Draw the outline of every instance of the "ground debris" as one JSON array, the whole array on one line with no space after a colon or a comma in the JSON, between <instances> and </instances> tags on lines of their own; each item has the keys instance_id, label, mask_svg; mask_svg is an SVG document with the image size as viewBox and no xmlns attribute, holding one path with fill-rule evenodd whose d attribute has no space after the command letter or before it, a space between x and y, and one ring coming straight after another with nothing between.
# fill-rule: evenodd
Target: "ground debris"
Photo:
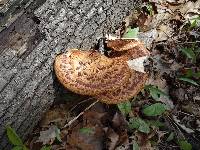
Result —
<instances>
[{"instance_id":1,"label":"ground debris","mask_svg":"<svg viewBox=\"0 0 200 150\"><path fill-rule=\"evenodd\" d=\"M40 143L52 145L52 149L67 149L74 150L78 149L85 150L103 150L128 150L138 146L142 150L151 150L156 149L173 150L180 149L181 146L179 141L183 140L194 148L199 149L200 127L200 92L199 88L200 80L200 56L199 49L200 45L199 40L200 35L199 22L199 14L200 1L174 0L151 0L143 4L141 9L134 12L126 21L125 28L130 27L139 27L138 39L142 39L151 52L151 56L147 65L150 78L146 85L158 90L154 93L146 87L137 97L135 97L128 103L130 107L126 115L122 113L113 105L105 105L98 102L80 116L69 126L61 128L68 122L79 114L85 107L89 106L89 102L77 104L73 109L73 113L60 108L65 108L65 104L61 107L55 108L42 119L40 126L36 131L42 133L39 139ZM162 115L154 116L145 116L144 109L157 103L162 103L168 108ZM56 125L62 129L60 135L62 142L56 142L54 128ZM141 124L147 126L150 132L144 133L138 130ZM135 118L139 120L140 125L132 123L133 127L130 129L130 122L131 118ZM117 37L126 32L122 26L117 32ZM33 142L37 143L35 136ZM145 71L140 66L139 70ZM45 136L47 132L50 136ZM135 61L132 65L134 67Z\"/></svg>"}]
</instances>

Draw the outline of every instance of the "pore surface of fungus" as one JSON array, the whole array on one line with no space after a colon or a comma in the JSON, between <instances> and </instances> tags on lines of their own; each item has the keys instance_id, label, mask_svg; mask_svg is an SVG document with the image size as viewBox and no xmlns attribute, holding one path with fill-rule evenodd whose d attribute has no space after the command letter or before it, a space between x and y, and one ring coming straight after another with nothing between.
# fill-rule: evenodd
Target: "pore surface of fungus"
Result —
<instances>
[{"instance_id":1,"label":"pore surface of fungus","mask_svg":"<svg viewBox=\"0 0 200 150\"><path fill-rule=\"evenodd\" d=\"M54 67L56 75L59 80L65 87L74 92L79 94L86 95L94 96L99 100L108 104L114 104L122 102L131 98L137 94L143 87L147 78L147 74L140 72L134 70L128 66L127 62L128 60L144 56L149 55L149 53L144 47L142 43L135 40L115 40L113 41L108 41L107 46L111 51L110 56L105 56L95 51L83 51L75 49L69 51L56 57Z\"/></svg>"}]
</instances>

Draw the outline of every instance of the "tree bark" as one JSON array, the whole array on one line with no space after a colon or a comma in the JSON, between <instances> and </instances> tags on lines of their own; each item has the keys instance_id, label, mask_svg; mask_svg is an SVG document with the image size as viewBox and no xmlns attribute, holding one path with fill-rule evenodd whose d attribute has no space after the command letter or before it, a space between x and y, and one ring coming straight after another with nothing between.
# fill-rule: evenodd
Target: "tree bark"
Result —
<instances>
[{"instance_id":1,"label":"tree bark","mask_svg":"<svg viewBox=\"0 0 200 150\"><path fill-rule=\"evenodd\" d=\"M71 48L76 48L87 49L92 47L96 43L98 38L102 37L106 33L113 32L116 28L120 26L124 18L135 6L139 6L140 2L132 0L58 0L34 0L4 0L2 4L0 2L0 77L0 148L3 149L8 147L8 143L5 131L5 125L10 124L23 139L30 133L41 117L42 114L52 105L59 90L55 84L54 85L55 79L53 72L53 62L55 57L58 53L63 52Z\"/></svg>"}]
</instances>

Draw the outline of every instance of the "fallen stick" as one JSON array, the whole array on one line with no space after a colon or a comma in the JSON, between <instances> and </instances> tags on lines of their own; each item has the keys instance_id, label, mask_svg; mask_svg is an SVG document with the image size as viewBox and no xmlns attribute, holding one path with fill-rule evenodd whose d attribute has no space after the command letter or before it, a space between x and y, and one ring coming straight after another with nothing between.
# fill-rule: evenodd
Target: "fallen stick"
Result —
<instances>
[{"instance_id":1,"label":"fallen stick","mask_svg":"<svg viewBox=\"0 0 200 150\"><path fill-rule=\"evenodd\" d=\"M71 120L66 124L65 125L65 126L61 128L64 129L64 128L68 127L73 123L82 115L88 110L92 107L98 102L100 102L98 100L96 101L91 104L84 110L80 113L74 118Z\"/></svg>"}]
</instances>

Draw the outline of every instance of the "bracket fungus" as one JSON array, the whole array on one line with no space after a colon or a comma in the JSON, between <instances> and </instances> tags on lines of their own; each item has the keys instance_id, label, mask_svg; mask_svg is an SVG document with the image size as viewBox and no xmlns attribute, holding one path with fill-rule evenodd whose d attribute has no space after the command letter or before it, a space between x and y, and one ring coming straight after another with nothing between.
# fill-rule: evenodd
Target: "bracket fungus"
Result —
<instances>
[{"instance_id":1,"label":"bracket fungus","mask_svg":"<svg viewBox=\"0 0 200 150\"><path fill-rule=\"evenodd\" d=\"M99 52L90 50L86 51L75 49L70 50L66 53L61 54L56 57L54 65L55 72L58 79L64 87L74 92L79 94L93 96L102 102L109 104L116 104L128 100L134 96L143 88L146 81L148 77L147 73L139 72L135 70L129 66L127 61L141 57L149 55L149 51L145 48L141 42L134 40L113 40L107 42L107 48L111 50L111 51L107 57Z\"/></svg>"}]
</instances>

